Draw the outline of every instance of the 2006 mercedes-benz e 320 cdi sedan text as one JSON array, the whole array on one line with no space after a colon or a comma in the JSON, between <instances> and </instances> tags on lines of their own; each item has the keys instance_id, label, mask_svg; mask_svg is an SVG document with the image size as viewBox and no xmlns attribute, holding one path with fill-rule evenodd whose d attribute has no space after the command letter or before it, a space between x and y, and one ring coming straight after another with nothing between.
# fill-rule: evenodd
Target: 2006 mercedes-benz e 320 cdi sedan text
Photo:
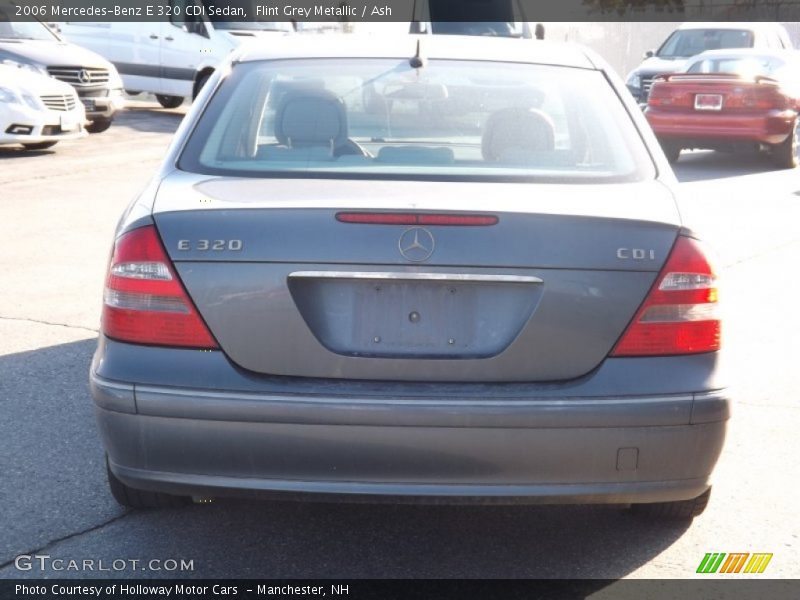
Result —
<instances>
[{"instance_id":1,"label":"2006 mercedes-benz e 320 cdi sedan text","mask_svg":"<svg viewBox=\"0 0 800 600\"><path fill-rule=\"evenodd\" d=\"M717 374L720 333L714 272L694 235L682 226L673 191L674 177L643 117L622 84L597 57L578 48L515 40L407 37L395 40L327 37L315 41L286 39L274 48L243 50L209 82L181 126L158 175L126 212L117 232L105 286L102 333L91 371L92 392L107 453L111 489L119 502L131 506L169 506L192 498L270 492L347 496L629 504L651 514L689 518L701 512L709 499L710 475L722 447L729 405Z\"/></svg>"}]
</instances>

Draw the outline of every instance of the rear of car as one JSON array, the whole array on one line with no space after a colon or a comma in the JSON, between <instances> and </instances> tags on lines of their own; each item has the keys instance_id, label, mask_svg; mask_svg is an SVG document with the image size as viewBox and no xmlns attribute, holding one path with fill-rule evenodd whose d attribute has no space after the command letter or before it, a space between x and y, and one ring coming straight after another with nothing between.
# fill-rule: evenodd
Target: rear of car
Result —
<instances>
[{"instance_id":1,"label":"rear of car","mask_svg":"<svg viewBox=\"0 0 800 600\"><path fill-rule=\"evenodd\" d=\"M697 55L710 50L748 48L763 51L779 52L792 49L792 42L784 27L776 23L695 23L684 23L669 36L656 51L649 51L641 64L627 75L627 85L628 89L640 105L645 105L654 81L657 77L679 72L685 69L687 61Z\"/></svg>"},{"instance_id":2,"label":"rear of car","mask_svg":"<svg viewBox=\"0 0 800 600\"><path fill-rule=\"evenodd\" d=\"M51 147L60 141L86 136L85 125L85 112L75 91L69 86L29 70L7 65L0 63L0 145L20 145L30 150L39 150Z\"/></svg>"},{"instance_id":3,"label":"rear of car","mask_svg":"<svg viewBox=\"0 0 800 600\"><path fill-rule=\"evenodd\" d=\"M657 78L649 97L646 116L671 161L677 160L681 149L690 148L734 149L741 146L764 147L771 151L776 162L781 167L792 168L798 165L798 110L800 106L800 63L793 54L766 54L753 51L712 51L695 57L684 73Z\"/></svg>"},{"instance_id":4,"label":"rear of car","mask_svg":"<svg viewBox=\"0 0 800 600\"><path fill-rule=\"evenodd\" d=\"M703 509L728 417L728 399L716 373L720 336L714 273L694 235L682 228L667 166L634 103L621 99L621 83L578 49L541 44L521 51L517 41L442 38L411 39L373 44L367 55L363 41L332 38L313 48L289 42L280 51L244 54L214 78L190 112L158 177L122 220L111 259L104 298L103 332L92 368L92 390L109 460L111 486L120 502L131 505L167 505L179 497L274 492L415 498L634 503L689 517Z\"/></svg>"}]
</instances>

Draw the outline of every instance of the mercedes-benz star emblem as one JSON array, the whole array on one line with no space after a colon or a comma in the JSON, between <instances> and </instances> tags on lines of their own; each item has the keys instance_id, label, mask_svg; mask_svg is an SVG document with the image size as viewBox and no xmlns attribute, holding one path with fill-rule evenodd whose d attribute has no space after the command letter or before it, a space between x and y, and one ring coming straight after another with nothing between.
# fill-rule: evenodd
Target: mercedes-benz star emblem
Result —
<instances>
[{"instance_id":1,"label":"mercedes-benz star emblem","mask_svg":"<svg viewBox=\"0 0 800 600\"><path fill-rule=\"evenodd\" d=\"M78 74L78 78L80 83L86 84L91 82L91 77L89 73L86 69L81 69Z\"/></svg>"},{"instance_id":2,"label":"mercedes-benz star emblem","mask_svg":"<svg viewBox=\"0 0 800 600\"><path fill-rule=\"evenodd\" d=\"M412 262L424 262L433 254L435 247L435 242L432 233L426 229L421 227L414 227L405 231L400 238L399 243L399 251L404 258Z\"/></svg>"}]
</instances>

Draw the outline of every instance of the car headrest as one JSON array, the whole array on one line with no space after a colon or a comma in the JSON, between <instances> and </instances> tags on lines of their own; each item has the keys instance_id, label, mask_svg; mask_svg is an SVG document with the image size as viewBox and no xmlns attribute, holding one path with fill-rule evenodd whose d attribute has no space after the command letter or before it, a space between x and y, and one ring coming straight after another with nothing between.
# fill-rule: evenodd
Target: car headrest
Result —
<instances>
[{"instance_id":1,"label":"car headrest","mask_svg":"<svg viewBox=\"0 0 800 600\"><path fill-rule=\"evenodd\" d=\"M555 147L555 128L549 116L540 110L529 108L507 108L492 114L487 121L482 139L482 153L484 160L505 162L524 163L531 153L553 151Z\"/></svg>"},{"instance_id":2,"label":"car headrest","mask_svg":"<svg viewBox=\"0 0 800 600\"><path fill-rule=\"evenodd\" d=\"M343 100L328 90L309 90L288 91L281 100L275 116L275 136L280 144L290 146L327 145L335 147L346 143L348 136L346 108Z\"/></svg>"}]
</instances>

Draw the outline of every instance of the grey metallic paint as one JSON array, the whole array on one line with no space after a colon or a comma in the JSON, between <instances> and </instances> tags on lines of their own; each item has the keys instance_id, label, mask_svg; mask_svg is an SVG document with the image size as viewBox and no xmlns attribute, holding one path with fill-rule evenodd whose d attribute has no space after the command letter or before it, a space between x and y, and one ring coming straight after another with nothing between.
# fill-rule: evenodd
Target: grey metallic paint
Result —
<instances>
[{"instance_id":1,"label":"grey metallic paint","mask_svg":"<svg viewBox=\"0 0 800 600\"><path fill-rule=\"evenodd\" d=\"M568 61L574 67L602 69L636 126L655 167L655 180L615 186L562 186L499 184L236 180L183 173L175 168L186 137L236 60L263 60L242 50L216 72L183 121L158 174L121 219L117 235L155 221L179 270L206 317L222 333L230 324L218 305L225 293L215 279L226 267L246 278L261 272L265 286L236 280L246 310L263 309L258 296L268 289L278 293L290 268L342 270L349 260L328 220L338 209L417 210L485 210L529 218L540 225L535 239L513 238L534 260L483 246L488 255L484 267L469 265L447 246L458 233L443 234L444 247L421 271L486 270L539 276L556 290L578 274L581 286L592 277L611 296L619 281L638 297L597 327L602 341L571 340L578 357L559 381L535 381L535 372L517 382L472 381L451 365L451 381L402 381L401 369L388 369L384 381L277 375L271 362L261 360L251 347L239 357L255 370L244 368L220 351L179 350L122 343L101 336L92 367L91 384L98 420L114 473L131 486L180 494L213 495L292 491L316 494L388 495L560 502L651 502L694 498L705 491L721 448L730 408L718 353L669 357L603 358L623 326L624 309L630 315L661 265L623 265L606 254L622 234L653 245L662 254L683 226L673 196L674 177L661 149L623 83L596 54L571 48ZM248 243L248 258L176 256L172 245L182 233L211 235L227 227L226 235L248 230L261 232ZM263 219L247 224L247 216L269 208L289 219L296 208L317 219L310 233L327 238L324 268L315 263L321 259ZM482 51L474 40L431 41L430 56ZM563 48L541 43L530 45L531 57L514 54L515 59L558 63ZM413 270L388 250L377 249L367 268L378 270ZM568 223L582 244L554 249L557 237L541 224ZM605 242L593 241L591 227L580 233L583 218L607 228ZM381 233L366 228L356 234L362 243L378 243ZM492 40L492 55L522 47ZM247 334L265 323L255 320L248 329L240 311L238 328ZM523 355L508 364L521 377ZM359 269L364 270L364 257L350 257ZM633 468L629 465L630 448L638 448ZM284 314L294 310L283 293ZM447 379L447 367L433 379ZM295 252L308 254L301 264ZM447 188L448 193L424 193Z\"/></svg>"}]
</instances>

